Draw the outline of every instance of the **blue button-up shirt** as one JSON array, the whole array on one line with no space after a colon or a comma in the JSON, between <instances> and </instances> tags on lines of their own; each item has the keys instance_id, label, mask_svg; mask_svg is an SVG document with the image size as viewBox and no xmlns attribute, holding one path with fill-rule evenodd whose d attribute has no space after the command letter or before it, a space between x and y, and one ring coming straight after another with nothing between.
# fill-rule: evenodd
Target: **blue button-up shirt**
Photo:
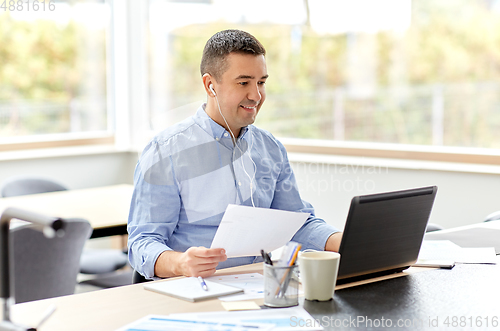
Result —
<instances>
[{"instance_id":1,"label":"blue button-up shirt","mask_svg":"<svg viewBox=\"0 0 500 331\"><path fill-rule=\"evenodd\" d=\"M134 177L135 185L128 222L128 239L129 259L133 268L148 278L153 278L156 259L163 251L170 250L183 252L193 246L203 246L209 248L228 204L234 204L252 206L252 196L255 207L269 208L308 213L312 214L291 240L302 243L304 249L323 250L330 235L338 231L315 216L312 206L300 198L295 179L284 146L268 132L252 125L242 128L235 147L228 132L205 113L205 103L197 111L195 115L165 130L153 138L144 150L137 164ZM229 267L263 261L261 257L238 257L219 263L218 268Z\"/></svg>"}]
</instances>

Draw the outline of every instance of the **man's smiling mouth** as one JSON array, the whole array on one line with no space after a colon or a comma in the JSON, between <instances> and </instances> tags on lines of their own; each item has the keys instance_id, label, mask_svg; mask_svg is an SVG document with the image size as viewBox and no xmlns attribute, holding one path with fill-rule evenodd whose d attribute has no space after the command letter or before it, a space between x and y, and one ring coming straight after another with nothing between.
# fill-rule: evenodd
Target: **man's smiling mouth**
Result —
<instances>
[{"instance_id":1,"label":"man's smiling mouth","mask_svg":"<svg viewBox=\"0 0 500 331\"><path fill-rule=\"evenodd\" d=\"M243 108L243 109L251 111L251 110L255 110L257 107L257 105L253 106L247 106L241 105L239 106Z\"/></svg>"}]
</instances>

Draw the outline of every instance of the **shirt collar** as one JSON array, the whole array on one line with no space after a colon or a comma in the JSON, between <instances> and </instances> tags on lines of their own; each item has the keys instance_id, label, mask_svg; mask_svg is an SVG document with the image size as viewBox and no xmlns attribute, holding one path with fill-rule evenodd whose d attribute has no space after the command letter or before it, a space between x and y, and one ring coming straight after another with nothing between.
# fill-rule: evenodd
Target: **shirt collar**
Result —
<instances>
[{"instance_id":1,"label":"shirt collar","mask_svg":"<svg viewBox=\"0 0 500 331\"><path fill-rule=\"evenodd\" d=\"M230 133L223 127L217 123L205 112L206 104L207 103L203 103L198 109L194 116L194 120L198 125L215 139L219 140L223 138L230 138ZM239 138L243 139L250 128L247 126L242 128L241 127Z\"/></svg>"}]
</instances>

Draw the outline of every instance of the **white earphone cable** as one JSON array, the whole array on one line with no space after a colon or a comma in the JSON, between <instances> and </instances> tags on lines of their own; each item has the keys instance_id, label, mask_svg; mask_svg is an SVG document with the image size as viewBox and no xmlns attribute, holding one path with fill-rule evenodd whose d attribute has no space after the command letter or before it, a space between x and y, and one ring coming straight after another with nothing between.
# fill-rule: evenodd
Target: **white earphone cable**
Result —
<instances>
[{"instance_id":1,"label":"white earphone cable","mask_svg":"<svg viewBox=\"0 0 500 331\"><path fill-rule=\"evenodd\" d=\"M230 133L234 146L239 150L241 155L240 158L242 165L243 170L247 177L249 178L250 182L250 196L251 202L253 207L255 207L253 196L253 182L255 178L256 170L256 165L252 158L251 157L250 153L253 146L253 138L252 136L252 141L249 149L248 150L248 156L250 159L253 165L254 169L253 176L251 177L246 170L245 165L244 167L243 157L244 153L238 145L236 139L225 118L223 114L222 113L218 99L216 94L214 93L215 98L217 103L219 112L223 119ZM234 153L235 149L233 147L233 161L234 159ZM249 129L250 131L250 126Z\"/></svg>"}]
</instances>

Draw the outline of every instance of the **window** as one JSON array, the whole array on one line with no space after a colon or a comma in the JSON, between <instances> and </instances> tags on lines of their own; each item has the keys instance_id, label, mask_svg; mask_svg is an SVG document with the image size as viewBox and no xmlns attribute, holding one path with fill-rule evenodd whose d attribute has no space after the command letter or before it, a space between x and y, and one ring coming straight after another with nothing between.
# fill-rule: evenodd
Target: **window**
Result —
<instances>
[{"instance_id":1,"label":"window","mask_svg":"<svg viewBox=\"0 0 500 331\"><path fill-rule=\"evenodd\" d=\"M0 141L5 143L63 139L73 137L88 137L109 132L112 125L108 119L109 110L107 71L107 46L110 18L109 5L101 1L3 1L0 10L0 108Z\"/></svg>"},{"instance_id":2,"label":"window","mask_svg":"<svg viewBox=\"0 0 500 331\"><path fill-rule=\"evenodd\" d=\"M257 119L256 125L269 130L279 137L340 141L500 149L500 0L468 0L446 1L418 0L329 0L181 1L149 0L149 82L151 128L158 131L194 113L199 104L206 99L200 78L199 64L203 47L207 39L217 31L229 28L241 28L253 34L266 46L269 77L267 83L267 100Z\"/></svg>"}]
</instances>

